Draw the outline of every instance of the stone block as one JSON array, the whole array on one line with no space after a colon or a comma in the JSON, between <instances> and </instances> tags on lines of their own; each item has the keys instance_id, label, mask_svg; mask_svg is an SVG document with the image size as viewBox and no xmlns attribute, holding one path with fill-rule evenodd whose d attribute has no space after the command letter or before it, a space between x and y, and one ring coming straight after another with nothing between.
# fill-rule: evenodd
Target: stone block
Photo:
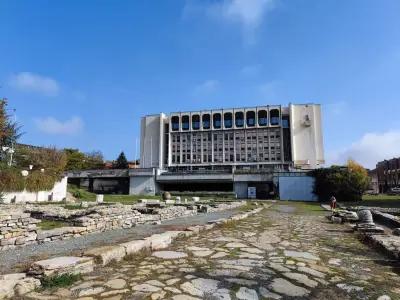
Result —
<instances>
[{"instance_id":1,"label":"stone block","mask_svg":"<svg viewBox=\"0 0 400 300\"><path fill-rule=\"evenodd\" d=\"M8 280L0 280L0 299L12 298L14 295L14 288L17 282L18 281L10 279Z\"/></svg>"},{"instance_id":2,"label":"stone block","mask_svg":"<svg viewBox=\"0 0 400 300\"><path fill-rule=\"evenodd\" d=\"M332 222L334 223L341 224L343 221L341 217L332 216L331 219Z\"/></svg>"},{"instance_id":3,"label":"stone block","mask_svg":"<svg viewBox=\"0 0 400 300\"><path fill-rule=\"evenodd\" d=\"M0 242L0 246L15 245L16 240L17 238L15 237L11 238L7 238L6 236L6 238L1 240Z\"/></svg>"},{"instance_id":4,"label":"stone block","mask_svg":"<svg viewBox=\"0 0 400 300\"><path fill-rule=\"evenodd\" d=\"M31 277L30 277L18 281L14 288L14 293L19 296L21 296L33 291L41 286L41 281L38 279Z\"/></svg>"},{"instance_id":5,"label":"stone block","mask_svg":"<svg viewBox=\"0 0 400 300\"><path fill-rule=\"evenodd\" d=\"M150 241L152 250L157 250L166 248L172 243L172 239L170 234L166 233L161 233L163 234L155 234L145 239Z\"/></svg>"},{"instance_id":6,"label":"stone block","mask_svg":"<svg viewBox=\"0 0 400 300\"><path fill-rule=\"evenodd\" d=\"M63 257L57 257L49 259L36 262L32 264L30 269L28 273L33 275L42 276L48 276L66 274L82 274L92 272L94 267L94 261L92 257L79 257L65 256Z\"/></svg>"},{"instance_id":7,"label":"stone block","mask_svg":"<svg viewBox=\"0 0 400 300\"><path fill-rule=\"evenodd\" d=\"M105 246L92 249L85 252L84 255L87 256L94 257L96 261L97 262L103 265L106 265L112 261L120 261L125 257L126 253L125 247L123 246L118 245L116 246Z\"/></svg>"},{"instance_id":8,"label":"stone block","mask_svg":"<svg viewBox=\"0 0 400 300\"><path fill-rule=\"evenodd\" d=\"M126 254L129 255L133 254L145 249L149 249L151 248L151 244L150 240L135 240L133 241L132 241L120 244L119 245L125 248Z\"/></svg>"}]
</instances>

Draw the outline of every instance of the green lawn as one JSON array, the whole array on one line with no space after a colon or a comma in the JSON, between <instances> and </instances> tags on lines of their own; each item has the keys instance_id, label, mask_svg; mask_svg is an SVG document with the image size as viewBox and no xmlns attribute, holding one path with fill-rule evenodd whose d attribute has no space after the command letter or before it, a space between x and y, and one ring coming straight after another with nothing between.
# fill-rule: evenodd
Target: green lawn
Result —
<instances>
[{"instance_id":1,"label":"green lawn","mask_svg":"<svg viewBox=\"0 0 400 300\"><path fill-rule=\"evenodd\" d=\"M138 195L129 195L109 194L105 194L104 197L104 202L118 202L124 204L132 204L138 202L139 199L160 199L160 196ZM73 195L77 192L79 191L80 195L81 195L80 200L85 201L95 201L96 199L96 194L83 189L80 189L72 185L68 185L68 192L69 192Z\"/></svg>"},{"instance_id":2,"label":"green lawn","mask_svg":"<svg viewBox=\"0 0 400 300\"><path fill-rule=\"evenodd\" d=\"M61 221L47 220L42 220L41 222L36 225L42 230L49 230L57 228L65 227L70 225L66 223Z\"/></svg>"},{"instance_id":3,"label":"green lawn","mask_svg":"<svg viewBox=\"0 0 400 300\"><path fill-rule=\"evenodd\" d=\"M124 204L130 204L137 203L139 199L162 199L159 195L154 196L144 195L132 195L110 194L104 194L104 202L118 202ZM96 201L96 194L86 191L88 190L78 188L73 185L68 185L68 190L73 196L78 190L81 196L80 200L85 201ZM220 196L212 195L205 195L200 197L200 200L207 200L211 199L215 202L227 202L234 201L237 199L232 199ZM192 195L179 194L182 200L187 198L188 200L192 198ZM173 194L172 197L174 200L176 195Z\"/></svg>"},{"instance_id":4,"label":"green lawn","mask_svg":"<svg viewBox=\"0 0 400 300\"><path fill-rule=\"evenodd\" d=\"M396 201L396 200L400 201L400 195L392 195L381 194L377 195L363 195L363 200L372 201L378 201L382 200L391 201Z\"/></svg>"},{"instance_id":5,"label":"green lawn","mask_svg":"<svg viewBox=\"0 0 400 300\"><path fill-rule=\"evenodd\" d=\"M390 207L395 208L400 208L400 195L392 195L381 194L377 195L364 195L362 199L363 199L363 201L353 202L342 202L341 204L345 206L363 206L378 207L382 207L386 208Z\"/></svg>"}]
</instances>

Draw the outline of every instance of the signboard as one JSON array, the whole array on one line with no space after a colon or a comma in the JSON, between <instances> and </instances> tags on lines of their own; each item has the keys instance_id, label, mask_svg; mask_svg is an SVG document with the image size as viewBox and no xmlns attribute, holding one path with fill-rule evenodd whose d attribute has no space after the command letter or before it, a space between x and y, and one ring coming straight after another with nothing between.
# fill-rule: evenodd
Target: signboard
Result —
<instances>
[{"instance_id":1,"label":"signboard","mask_svg":"<svg viewBox=\"0 0 400 300\"><path fill-rule=\"evenodd\" d=\"M248 187L248 198L251 199L256 199L256 187Z\"/></svg>"}]
</instances>

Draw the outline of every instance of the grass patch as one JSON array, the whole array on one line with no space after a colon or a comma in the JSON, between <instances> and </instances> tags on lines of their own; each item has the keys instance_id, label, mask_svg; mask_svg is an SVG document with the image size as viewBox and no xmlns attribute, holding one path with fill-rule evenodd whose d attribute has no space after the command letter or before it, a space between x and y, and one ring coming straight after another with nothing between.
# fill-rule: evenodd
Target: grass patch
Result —
<instances>
[{"instance_id":1,"label":"grass patch","mask_svg":"<svg viewBox=\"0 0 400 300\"><path fill-rule=\"evenodd\" d=\"M51 220L42 220L41 222L36 225L42 230L49 230L57 228L60 228L64 227L69 226L69 224L61 221Z\"/></svg>"},{"instance_id":2,"label":"grass patch","mask_svg":"<svg viewBox=\"0 0 400 300\"><path fill-rule=\"evenodd\" d=\"M68 210L77 210L83 208L79 205L74 205L68 204L70 205L64 205L63 207Z\"/></svg>"},{"instance_id":3,"label":"grass patch","mask_svg":"<svg viewBox=\"0 0 400 300\"><path fill-rule=\"evenodd\" d=\"M104 201L105 203L109 203L116 202L124 204L132 204L137 203L139 199L160 199L160 196L138 195L131 195L109 194L104 194ZM84 189L79 188L73 185L68 185L68 193L69 191L72 195L76 195L79 194L79 200L91 202L96 200L96 194L88 191Z\"/></svg>"},{"instance_id":4,"label":"grass patch","mask_svg":"<svg viewBox=\"0 0 400 300\"><path fill-rule=\"evenodd\" d=\"M392 195L380 194L378 195L363 195L362 199L364 199L362 201L352 202L341 202L340 204L344 206L367 206L372 207L393 208L400 208L400 195Z\"/></svg>"},{"instance_id":5,"label":"grass patch","mask_svg":"<svg viewBox=\"0 0 400 300\"><path fill-rule=\"evenodd\" d=\"M230 220L222 224L218 225L219 228L223 230L229 230L236 229L234 228L238 225L239 221L235 220Z\"/></svg>"},{"instance_id":6,"label":"grass patch","mask_svg":"<svg viewBox=\"0 0 400 300\"><path fill-rule=\"evenodd\" d=\"M44 289L50 289L70 286L81 279L81 275L79 274L64 274L60 275L50 276L45 276L45 277L41 279L42 287Z\"/></svg>"},{"instance_id":7,"label":"grass patch","mask_svg":"<svg viewBox=\"0 0 400 300\"><path fill-rule=\"evenodd\" d=\"M296 202L295 204L297 211L301 213L314 214L320 214L326 211L322 208L321 209L320 203L310 202ZM292 203L294 202L289 202Z\"/></svg>"},{"instance_id":8,"label":"grass patch","mask_svg":"<svg viewBox=\"0 0 400 300\"><path fill-rule=\"evenodd\" d=\"M151 255L151 253L152 253L150 248L144 248L139 251L138 252L127 255L124 257L124 261L128 261L132 262L132 261L136 262L140 262Z\"/></svg>"},{"instance_id":9,"label":"grass patch","mask_svg":"<svg viewBox=\"0 0 400 300\"><path fill-rule=\"evenodd\" d=\"M362 196L362 200L367 201L375 201L379 200L379 201L383 200L388 201L400 201L400 195L391 195L383 194L380 194L376 195L364 195Z\"/></svg>"}]
</instances>

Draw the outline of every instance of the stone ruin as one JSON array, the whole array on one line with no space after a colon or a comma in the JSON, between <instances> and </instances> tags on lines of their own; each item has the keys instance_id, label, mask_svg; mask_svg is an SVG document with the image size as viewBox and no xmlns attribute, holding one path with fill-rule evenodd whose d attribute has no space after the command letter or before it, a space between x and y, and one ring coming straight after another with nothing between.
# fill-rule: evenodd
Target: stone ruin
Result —
<instances>
[{"instance_id":1,"label":"stone ruin","mask_svg":"<svg viewBox=\"0 0 400 300\"><path fill-rule=\"evenodd\" d=\"M384 233L384 229L380 227L375 225L371 211L368 209L362 209L357 212L358 218L359 216L359 221L355 227L355 230L365 233Z\"/></svg>"},{"instance_id":2,"label":"stone ruin","mask_svg":"<svg viewBox=\"0 0 400 300\"><path fill-rule=\"evenodd\" d=\"M75 209L68 209L60 205L39 205L35 204L15 205L0 205L0 251L36 243L43 243L77 237L90 233L116 229L124 229L133 227L139 224L159 224L165 220L181 217L193 216L199 213L207 213L236 208L244 204L244 202L219 203L210 205L197 203L192 203L173 205L166 205L166 203L158 200L147 200L134 205L124 205L119 203L109 204L101 204L91 203L88 207L82 206ZM43 220L51 220L65 222L66 226L49 230L41 230L36 226Z\"/></svg>"}]
</instances>

